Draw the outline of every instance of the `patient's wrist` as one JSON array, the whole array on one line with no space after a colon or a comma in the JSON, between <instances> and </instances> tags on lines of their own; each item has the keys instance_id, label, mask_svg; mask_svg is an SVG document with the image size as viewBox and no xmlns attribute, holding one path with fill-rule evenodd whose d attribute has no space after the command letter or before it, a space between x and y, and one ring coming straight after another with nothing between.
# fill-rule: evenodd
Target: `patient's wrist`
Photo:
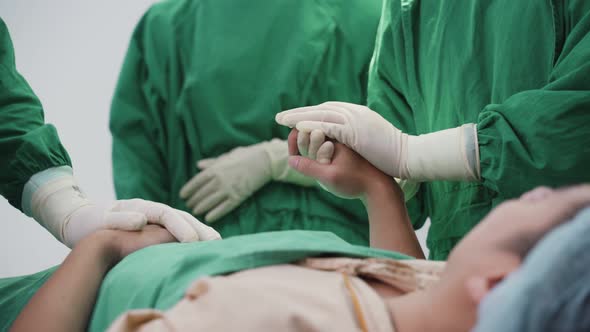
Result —
<instances>
[{"instance_id":1,"label":"patient's wrist","mask_svg":"<svg viewBox=\"0 0 590 332\"><path fill-rule=\"evenodd\" d=\"M83 238L72 250L82 252L90 257L95 257L99 259L98 263L102 264L109 268L115 265L123 258L121 254L121 247L114 230L99 230Z\"/></svg>"},{"instance_id":2,"label":"patient's wrist","mask_svg":"<svg viewBox=\"0 0 590 332\"><path fill-rule=\"evenodd\" d=\"M367 182L366 192L362 199L362 201L368 209L368 203L372 201L382 201L385 197L393 204L398 200L402 203L404 203L403 197L403 193L400 188L395 179L381 172L378 176L371 176Z\"/></svg>"}]
</instances>

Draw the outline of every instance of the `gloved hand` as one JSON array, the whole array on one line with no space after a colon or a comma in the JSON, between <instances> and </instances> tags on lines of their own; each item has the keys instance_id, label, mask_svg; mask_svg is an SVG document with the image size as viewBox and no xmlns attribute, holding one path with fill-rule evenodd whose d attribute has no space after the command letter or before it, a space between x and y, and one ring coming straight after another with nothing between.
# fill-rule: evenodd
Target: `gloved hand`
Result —
<instances>
[{"instance_id":1,"label":"gloved hand","mask_svg":"<svg viewBox=\"0 0 590 332\"><path fill-rule=\"evenodd\" d=\"M297 136L297 146L298 150L296 154L299 154L310 159L318 161L321 164L330 164L334 151L334 146L332 143L324 144L327 142L324 133L320 130L313 130L310 132L299 132Z\"/></svg>"},{"instance_id":2,"label":"gloved hand","mask_svg":"<svg viewBox=\"0 0 590 332\"><path fill-rule=\"evenodd\" d=\"M308 132L319 129L327 136L350 147L382 171L393 177L418 181L447 180L462 180L471 181L478 180L480 176L476 124L468 124L455 128L418 136L404 134L377 113L364 106L339 102L328 102L317 106L303 107L282 112L276 115L277 123L290 127L296 127L299 131Z\"/></svg>"},{"instance_id":3,"label":"gloved hand","mask_svg":"<svg viewBox=\"0 0 590 332\"><path fill-rule=\"evenodd\" d=\"M333 151L329 154L333 156L334 144L324 144L326 141L324 134L318 129L308 132L294 130L297 134L297 145L298 151L290 154L294 155L299 154L312 160L316 160L320 163L327 164L331 162L331 160L323 160L316 159L318 150L321 145L322 150L329 148ZM406 202L415 196L419 189L420 184L421 183L409 180L402 180L398 178L394 178L404 193L404 198ZM323 189L329 192L330 190L318 182Z\"/></svg>"},{"instance_id":4,"label":"gloved hand","mask_svg":"<svg viewBox=\"0 0 590 332\"><path fill-rule=\"evenodd\" d=\"M244 147L238 147L216 158L204 159L198 162L197 166L201 171L184 185L180 192L180 198L187 200L187 205L195 215L206 213L205 221L210 223L216 221L237 207L245 200L270 181L280 181L305 186L311 186L315 184L314 180L295 171L288 166L288 151L287 142L277 139ZM323 159L331 159L332 150L328 156L322 156Z\"/></svg>"},{"instance_id":5,"label":"gloved hand","mask_svg":"<svg viewBox=\"0 0 590 332\"><path fill-rule=\"evenodd\" d=\"M35 175L29 180L25 186L23 194L23 209L26 214L34 218L59 240L70 248L87 235L99 229L115 229L133 231L142 229L146 224L157 224L165 228L180 242L215 240L222 238L214 229L202 223L186 212L174 209L164 204L139 199L119 200L107 204L97 205L88 200L80 190L74 178L70 166L47 169Z\"/></svg>"}]
</instances>

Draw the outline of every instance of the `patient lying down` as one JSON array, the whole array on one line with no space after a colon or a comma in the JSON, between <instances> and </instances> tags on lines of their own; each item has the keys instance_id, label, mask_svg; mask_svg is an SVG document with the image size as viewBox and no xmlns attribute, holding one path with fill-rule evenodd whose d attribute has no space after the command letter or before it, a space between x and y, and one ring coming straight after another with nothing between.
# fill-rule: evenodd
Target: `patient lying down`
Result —
<instances>
[{"instance_id":1,"label":"patient lying down","mask_svg":"<svg viewBox=\"0 0 590 332\"><path fill-rule=\"evenodd\" d=\"M447 262L429 262L421 259L395 260L383 258L311 257L287 264L273 265L198 279L186 290L184 298L166 312L148 308L124 313L111 326L111 331L233 331L469 331L475 324L478 305L484 296L507 275L519 267L524 258L544 235L565 222L590 203L590 186L582 185L558 190L539 188L525 194L518 199L506 202L494 209L452 252ZM164 229L152 224L139 233L110 230L94 233L79 243L52 277L37 293L22 312L12 327L13 331L41 330L46 331L77 331L86 329L101 281L109 269L130 253L151 245L173 241L173 237ZM360 199L366 204L370 220L371 246L399 252L419 258L423 257L406 212L402 192L394 181L345 146L336 143L332 164L321 164L299 156L292 156L289 163L302 173L315 178L332 192L344 197Z\"/></svg>"}]
</instances>

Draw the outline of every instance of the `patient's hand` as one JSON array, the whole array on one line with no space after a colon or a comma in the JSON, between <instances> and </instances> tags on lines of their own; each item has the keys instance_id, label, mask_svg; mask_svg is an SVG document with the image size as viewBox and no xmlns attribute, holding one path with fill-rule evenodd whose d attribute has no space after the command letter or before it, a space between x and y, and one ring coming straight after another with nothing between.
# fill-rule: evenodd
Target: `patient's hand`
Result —
<instances>
[{"instance_id":1,"label":"patient's hand","mask_svg":"<svg viewBox=\"0 0 590 332\"><path fill-rule=\"evenodd\" d=\"M116 263L132 253L149 246L166 243L176 242L176 239L163 227L156 225L146 225L142 230L138 231L106 230L100 230L82 240L84 242L94 242L98 246L105 248L104 253L106 259L110 260L112 264Z\"/></svg>"},{"instance_id":2,"label":"patient's hand","mask_svg":"<svg viewBox=\"0 0 590 332\"><path fill-rule=\"evenodd\" d=\"M175 241L174 237L163 227L156 225L148 225L137 231L107 230L99 230L85 237L77 243L64 262L51 277L32 298L21 312L12 327L12 331L83 331L87 329L89 321L99 288L105 275L112 266L128 255L147 246Z\"/></svg>"},{"instance_id":3,"label":"patient's hand","mask_svg":"<svg viewBox=\"0 0 590 332\"><path fill-rule=\"evenodd\" d=\"M331 162L334 151L334 143L327 138L321 130L314 130L310 132L303 132L293 129L289 137L289 155L300 155L319 162L321 164L328 164ZM417 193L419 189L420 183L409 180L402 180L394 178L404 194L404 200L407 201L414 197Z\"/></svg>"},{"instance_id":4,"label":"patient's hand","mask_svg":"<svg viewBox=\"0 0 590 332\"><path fill-rule=\"evenodd\" d=\"M299 151L297 139L298 135L297 130L293 130L289 137L289 153L290 151L289 163L291 167L305 175L315 179L329 191L339 197L352 199L357 198L363 199L372 188L385 185L395 187L399 190L392 178L383 173L351 149L340 143L324 142L322 147L329 146L334 148L334 151L331 163L323 163L298 155Z\"/></svg>"}]
</instances>

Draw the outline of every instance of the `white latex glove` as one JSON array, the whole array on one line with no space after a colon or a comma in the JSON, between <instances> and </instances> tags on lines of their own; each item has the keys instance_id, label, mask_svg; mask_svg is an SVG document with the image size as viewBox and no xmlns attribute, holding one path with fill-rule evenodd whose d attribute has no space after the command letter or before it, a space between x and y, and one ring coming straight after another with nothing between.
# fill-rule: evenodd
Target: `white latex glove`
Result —
<instances>
[{"instance_id":1,"label":"white latex glove","mask_svg":"<svg viewBox=\"0 0 590 332\"><path fill-rule=\"evenodd\" d=\"M197 166L201 171L184 185L180 192L180 198L187 200L187 205L195 216L206 212L205 221L210 223L216 221L233 210L263 186L271 181L280 181L305 186L311 186L315 184L314 180L299 173L288 166L288 149L287 142L279 139L274 139L268 142L264 142L245 147L238 147L216 158L205 159L198 162Z\"/></svg>"},{"instance_id":2,"label":"white latex glove","mask_svg":"<svg viewBox=\"0 0 590 332\"><path fill-rule=\"evenodd\" d=\"M328 102L323 104L289 110L277 114L276 120L279 124L296 128L301 132L309 132L320 129L325 135L350 147L382 171L397 178L419 181L446 180L462 180L471 181L478 180L480 176L476 124L468 124L458 127L418 136L404 134L377 113L364 106L339 102Z\"/></svg>"},{"instance_id":3,"label":"white latex glove","mask_svg":"<svg viewBox=\"0 0 590 332\"><path fill-rule=\"evenodd\" d=\"M139 199L121 200L102 205L92 204L80 190L74 178L70 167L59 167L46 170L33 176L26 184L23 195L23 208L25 212L36 220L59 240L70 248L87 235L99 229L115 229L133 231L142 229L147 223L160 225L165 228L180 242L215 240L222 238L214 229L202 223L186 212L174 209L164 204Z\"/></svg>"},{"instance_id":4,"label":"white latex glove","mask_svg":"<svg viewBox=\"0 0 590 332\"><path fill-rule=\"evenodd\" d=\"M333 154L334 144L324 144L326 141L324 133L316 129L310 132L303 131L299 131L297 135L297 143L300 154L305 157L326 164L332 161L318 158L325 158L325 155L321 153L323 152L317 153L321 146L322 149L331 148L330 158ZM420 184L421 183L409 180L402 180L398 178L394 178L404 193L405 202L409 200L415 196L419 189ZM330 191L319 182L318 183L325 191Z\"/></svg>"},{"instance_id":5,"label":"white latex glove","mask_svg":"<svg viewBox=\"0 0 590 332\"><path fill-rule=\"evenodd\" d=\"M310 132L299 132L297 138L297 144L300 155L317 161L322 164L330 164L334 151L334 146L332 143L328 143L324 134L321 130L314 130Z\"/></svg>"}]
</instances>

